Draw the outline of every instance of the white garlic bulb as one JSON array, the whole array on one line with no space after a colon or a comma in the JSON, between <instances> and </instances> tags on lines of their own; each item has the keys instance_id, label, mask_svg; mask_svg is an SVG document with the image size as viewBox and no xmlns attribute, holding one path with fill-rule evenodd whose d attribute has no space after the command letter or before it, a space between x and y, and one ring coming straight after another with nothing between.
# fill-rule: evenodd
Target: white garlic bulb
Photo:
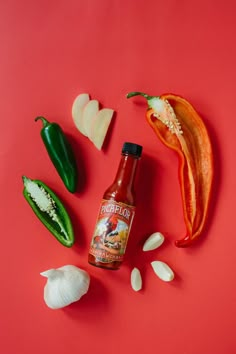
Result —
<instances>
[{"instance_id":1,"label":"white garlic bulb","mask_svg":"<svg viewBox=\"0 0 236 354\"><path fill-rule=\"evenodd\" d=\"M75 266L71 265L66 265L56 269L51 269L41 273L39 273L43 276L48 278L47 282L44 288L44 300L48 307L52 309L57 309L62 308L70 304L79 300L83 295L87 293L90 283L90 278L89 274L85 271Z\"/></svg>"}]
</instances>

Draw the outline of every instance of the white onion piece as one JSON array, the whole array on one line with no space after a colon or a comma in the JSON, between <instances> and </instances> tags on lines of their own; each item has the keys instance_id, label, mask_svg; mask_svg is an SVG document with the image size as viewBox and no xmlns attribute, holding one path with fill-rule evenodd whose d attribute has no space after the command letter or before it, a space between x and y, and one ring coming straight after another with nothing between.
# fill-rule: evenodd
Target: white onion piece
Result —
<instances>
[{"instance_id":1,"label":"white onion piece","mask_svg":"<svg viewBox=\"0 0 236 354\"><path fill-rule=\"evenodd\" d=\"M113 116L114 110L107 108L102 108L94 118L91 125L91 135L90 139L94 144L98 150L101 150L103 144L110 124Z\"/></svg>"},{"instance_id":2,"label":"white onion piece","mask_svg":"<svg viewBox=\"0 0 236 354\"><path fill-rule=\"evenodd\" d=\"M96 100L90 100L85 106L83 110L82 119L82 123L84 132L86 135L86 136L90 138L91 136L91 128L92 122L99 110L99 102Z\"/></svg>"},{"instance_id":3,"label":"white onion piece","mask_svg":"<svg viewBox=\"0 0 236 354\"><path fill-rule=\"evenodd\" d=\"M78 130L84 135L86 135L83 125L83 112L84 108L89 101L89 96L87 93L83 93L83 94L78 95L75 99L72 106L72 117L75 124Z\"/></svg>"}]
</instances>

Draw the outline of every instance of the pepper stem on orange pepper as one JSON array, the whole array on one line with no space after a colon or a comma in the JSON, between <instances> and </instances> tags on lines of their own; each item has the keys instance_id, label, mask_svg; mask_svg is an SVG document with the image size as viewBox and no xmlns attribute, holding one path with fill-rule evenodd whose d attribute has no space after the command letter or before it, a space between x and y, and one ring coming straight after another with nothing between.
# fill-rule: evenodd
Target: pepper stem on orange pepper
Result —
<instances>
[{"instance_id":1,"label":"pepper stem on orange pepper","mask_svg":"<svg viewBox=\"0 0 236 354\"><path fill-rule=\"evenodd\" d=\"M128 98L140 95L141 96L146 97L144 98L149 99L156 96L149 96L148 94L141 92L131 92L127 94L127 98Z\"/></svg>"}]
</instances>

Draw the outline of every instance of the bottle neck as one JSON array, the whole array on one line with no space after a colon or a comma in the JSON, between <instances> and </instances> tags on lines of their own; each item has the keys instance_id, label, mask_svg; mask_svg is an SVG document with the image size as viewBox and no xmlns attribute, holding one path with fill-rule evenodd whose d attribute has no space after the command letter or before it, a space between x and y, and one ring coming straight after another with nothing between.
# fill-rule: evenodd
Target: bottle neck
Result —
<instances>
[{"instance_id":1,"label":"bottle neck","mask_svg":"<svg viewBox=\"0 0 236 354\"><path fill-rule=\"evenodd\" d=\"M114 182L118 187L123 188L127 190L132 190L134 182L136 171L137 163L139 159L139 158L132 155L123 154L121 157L120 163L117 172Z\"/></svg>"}]
</instances>

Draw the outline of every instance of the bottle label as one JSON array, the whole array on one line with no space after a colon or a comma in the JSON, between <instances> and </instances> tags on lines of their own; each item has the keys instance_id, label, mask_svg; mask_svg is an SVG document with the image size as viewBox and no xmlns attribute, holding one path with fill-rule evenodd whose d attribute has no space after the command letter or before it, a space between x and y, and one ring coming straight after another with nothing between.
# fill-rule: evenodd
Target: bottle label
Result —
<instances>
[{"instance_id":1,"label":"bottle label","mask_svg":"<svg viewBox=\"0 0 236 354\"><path fill-rule=\"evenodd\" d=\"M122 262L123 260L126 247L130 230L135 212L135 207L123 203L112 201L106 200L102 200L100 207L96 225L92 240L90 247L89 253L95 257L98 262L104 263L108 263L116 261Z\"/></svg>"}]
</instances>

